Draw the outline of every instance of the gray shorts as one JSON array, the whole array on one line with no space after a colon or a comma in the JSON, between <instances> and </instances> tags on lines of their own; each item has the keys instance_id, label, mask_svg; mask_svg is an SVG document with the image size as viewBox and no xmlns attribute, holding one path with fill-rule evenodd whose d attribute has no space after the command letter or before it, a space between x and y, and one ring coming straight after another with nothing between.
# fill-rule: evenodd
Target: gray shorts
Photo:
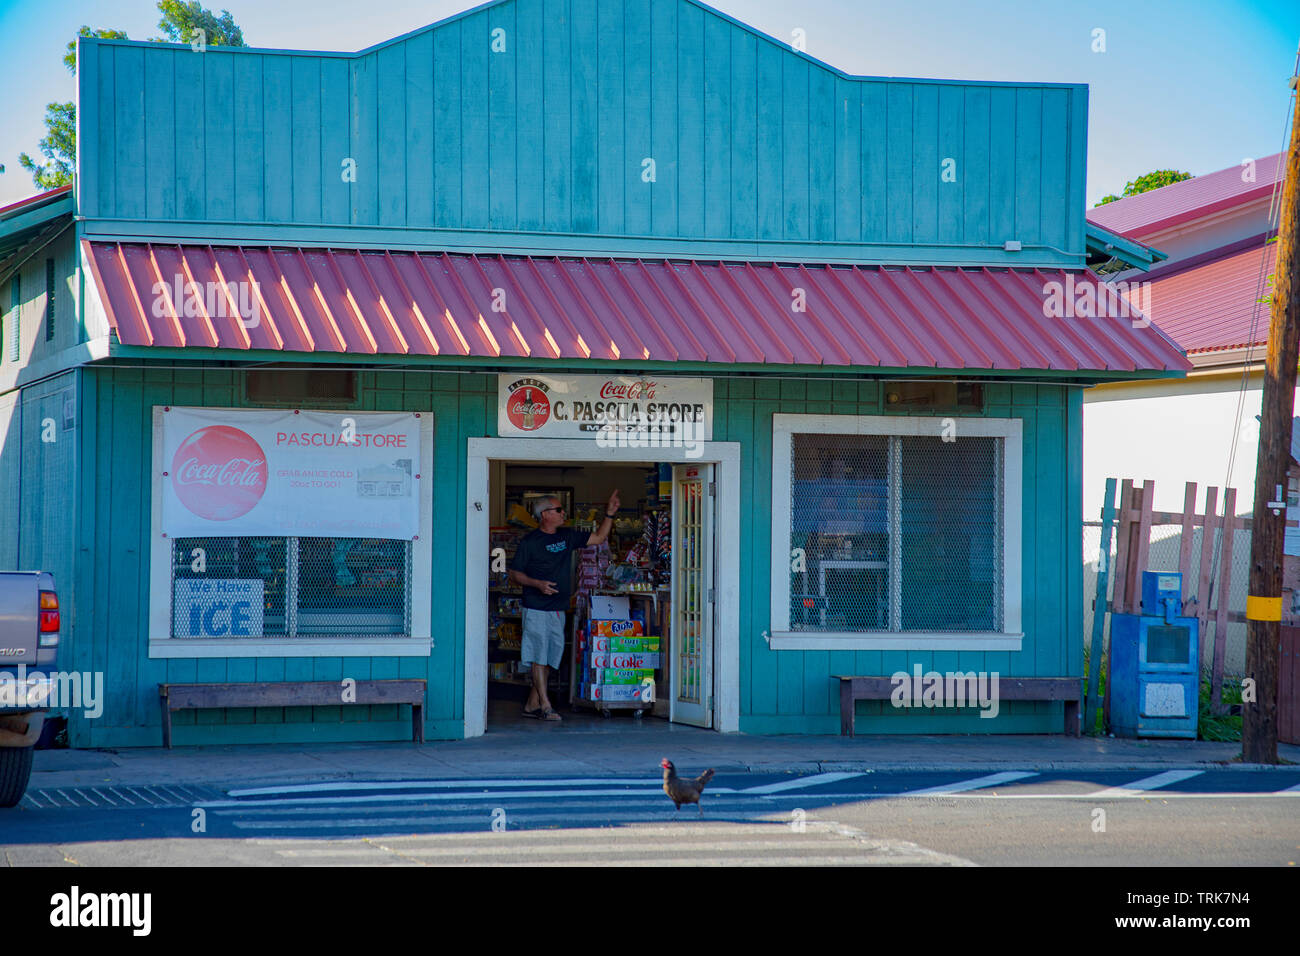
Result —
<instances>
[{"instance_id":1,"label":"gray shorts","mask_svg":"<svg viewBox=\"0 0 1300 956\"><path fill-rule=\"evenodd\" d=\"M537 610L525 607L522 612L521 662L544 664L556 669L560 666L565 640L564 630L565 612Z\"/></svg>"}]
</instances>

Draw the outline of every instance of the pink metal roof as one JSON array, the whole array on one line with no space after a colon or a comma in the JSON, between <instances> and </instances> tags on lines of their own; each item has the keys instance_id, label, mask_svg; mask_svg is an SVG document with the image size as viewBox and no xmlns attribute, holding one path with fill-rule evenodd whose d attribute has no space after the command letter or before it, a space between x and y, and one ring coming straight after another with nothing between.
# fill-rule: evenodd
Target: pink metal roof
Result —
<instances>
[{"instance_id":1,"label":"pink metal roof","mask_svg":"<svg viewBox=\"0 0 1300 956\"><path fill-rule=\"evenodd\" d=\"M1213 351L1267 343L1271 307L1255 301L1270 291L1267 285L1261 286L1261 269L1264 276L1274 272L1277 243L1265 244L1262 238L1232 245L1150 275L1149 313L1153 321L1189 353ZM1256 328L1251 329L1253 316Z\"/></svg>"},{"instance_id":2,"label":"pink metal roof","mask_svg":"<svg viewBox=\"0 0 1300 956\"><path fill-rule=\"evenodd\" d=\"M1185 180L1088 210L1086 218L1105 228L1132 238L1139 238L1172 226L1260 198L1268 197L1273 191L1274 184L1283 173L1282 152L1256 160L1253 181L1244 181L1245 169L1239 165Z\"/></svg>"},{"instance_id":3,"label":"pink metal roof","mask_svg":"<svg viewBox=\"0 0 1300 956\"><path fill-rule=\"evenodd\" d=\"M1050 283L1066 283L1065 271L876 267L531 257L363 250L86 242L89 261L118 340L129 345L436 356L776 364L1077 371L1185 370L1190 367L1174 343L1154 327L1134 328L1133 318L1047 318L1044 305ZM1074 273L1070 281L1112 299L1091 273ZM256 322L241 319L239 305L257 304Z\"/></svg>"}]
</instances>

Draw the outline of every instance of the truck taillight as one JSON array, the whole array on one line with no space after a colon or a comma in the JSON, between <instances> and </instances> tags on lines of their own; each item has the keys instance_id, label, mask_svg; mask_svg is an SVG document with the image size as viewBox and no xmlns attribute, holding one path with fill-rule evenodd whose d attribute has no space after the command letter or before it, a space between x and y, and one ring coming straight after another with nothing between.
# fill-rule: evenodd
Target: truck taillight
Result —
<instances>
[{"instance_id":1,"label":"truck taillight","mask_svg":"<svg viewBox=\"0 0 1300 956\"><path fill-rule=\"evenodd\" d=\"M56 592L47 590L41 590L39 598L40 613L39 632L44 633L57 632L60 628L60 620L59 605Z\"/></svg>"}]
</instances>

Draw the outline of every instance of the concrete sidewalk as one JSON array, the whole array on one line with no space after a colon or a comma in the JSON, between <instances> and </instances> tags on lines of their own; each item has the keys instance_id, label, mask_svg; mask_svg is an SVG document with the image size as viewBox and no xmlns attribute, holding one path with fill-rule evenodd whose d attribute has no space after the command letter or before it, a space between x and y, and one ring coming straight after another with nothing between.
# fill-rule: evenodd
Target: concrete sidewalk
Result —
<instances>
[{"instance_id":1,"label":"concrete sidewalk","mask_svg":"<svg viewBox=\"0 0 1300 956\"><path fill-rule=\"evenodd\" d=\"M1140 740L1054 736L862 736L856 737L727 735L648 719L642 724L621 721L619 726L541 724L504 730L473 739L425 743L291 744L130 749L117 751L51 750L36 752L31 789L110 785L198 784L221 788L250 783L299 783L353 779L465 779L495 777L658 775L660 758L668 756L686 773L711 766L720 771L759 773L894 770L1149 770L1256 766L1237 763L1240 744L1171 740ZM1300 766L1300 746L1279 745L1279 757Z\"/></svg>"}]
</instances>

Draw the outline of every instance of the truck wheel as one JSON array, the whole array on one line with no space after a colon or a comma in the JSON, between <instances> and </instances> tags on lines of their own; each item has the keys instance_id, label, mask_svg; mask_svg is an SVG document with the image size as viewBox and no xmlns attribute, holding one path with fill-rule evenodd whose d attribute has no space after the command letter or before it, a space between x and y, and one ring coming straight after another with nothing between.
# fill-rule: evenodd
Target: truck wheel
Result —
<instances>
[{"instance_id":1,"label":"truck wheel","mask_svg":"<svg viewBox=\"0 0 1300 956\"><path fill-rule=\"evenodd\" d=\"M0 808L10 808L16 806L21 799L27 787L33 763L34 745L20 748L0 748Z\"/></svg>"}]
</instances>

